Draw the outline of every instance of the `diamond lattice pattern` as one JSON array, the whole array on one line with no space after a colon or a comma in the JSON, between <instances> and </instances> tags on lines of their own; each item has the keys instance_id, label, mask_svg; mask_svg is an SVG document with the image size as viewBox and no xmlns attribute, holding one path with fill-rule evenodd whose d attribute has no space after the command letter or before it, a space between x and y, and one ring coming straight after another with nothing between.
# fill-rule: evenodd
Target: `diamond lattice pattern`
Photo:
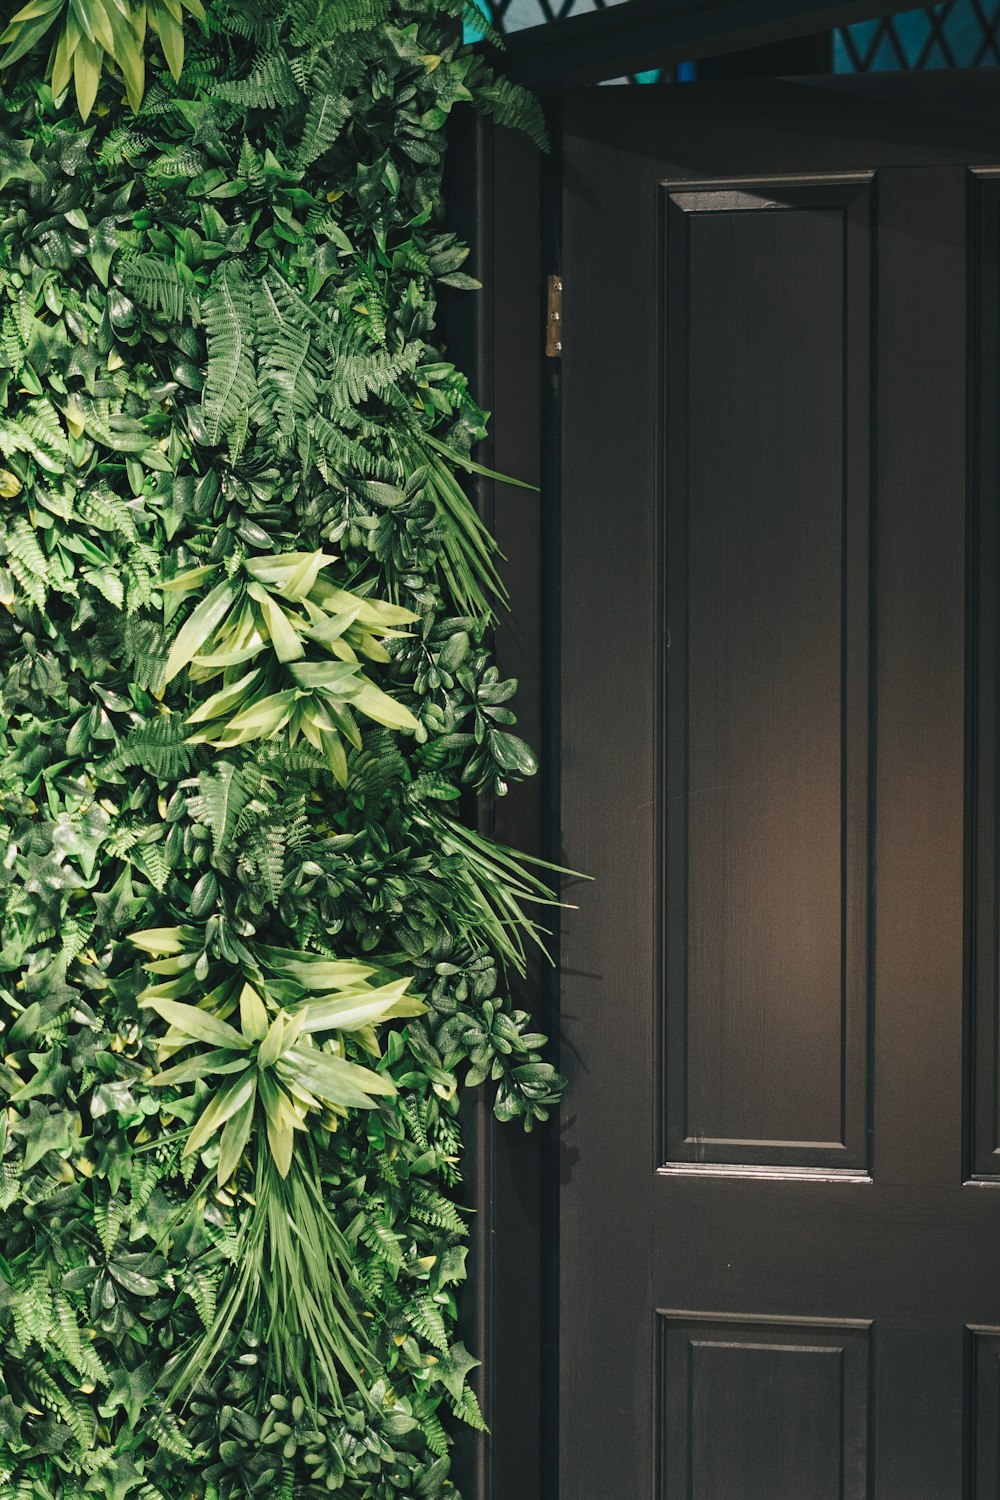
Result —
<instances>
[{"instance_id":1,"label":"diamond lattice pattern","mask_svg":"<svg viewBox=\"0 0 1000 1500\"><path fill-rule=\"evenodd\" d=\"M1000 0L947 0L941 3L884 19L861 22L834 32L834 71L841 72L913 71L946 68L972 68L1000 65Z\"/></svg>"},{"instance_id":2,"label":"diamond lattice pattern","mask_svg":"<svg viewBox=\"0 0 1000 1500\"><path fill-rule=\"evenodd\" d=\"M879 72L1000 66L1000 0L944 0L937 4L885 18L861 22L832 32L832 70L838 73ZM499 31L509 33L617 4L623 0L476 0ZM678 69L651 70L629 81L649 82L696 76L694 65L687 64Z\"/></svg>"}]
</instances>

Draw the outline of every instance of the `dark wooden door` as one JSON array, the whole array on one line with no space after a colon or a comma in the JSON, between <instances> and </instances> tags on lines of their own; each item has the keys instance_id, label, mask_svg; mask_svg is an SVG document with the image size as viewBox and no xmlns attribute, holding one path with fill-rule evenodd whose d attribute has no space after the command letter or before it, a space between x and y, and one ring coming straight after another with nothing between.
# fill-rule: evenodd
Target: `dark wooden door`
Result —
<instances>
[{"instance_id":1,"label":"dark wooden door","mask_svg":"<svg viewBox=\"0 0 1000 1500\"><path fill-rule=\"evenodd\" d=\"M565 859L596 877L563 924L563 1053L573 1088L565 1111L560 1219L560 1500L996 1500L1000 1490L1000 1060L998 1056L998 225L1000 221L1000 76L980 75L595 90L568 100L564 137L564 330L562 463L563 829Z\"/></svg>"}]
</instances>

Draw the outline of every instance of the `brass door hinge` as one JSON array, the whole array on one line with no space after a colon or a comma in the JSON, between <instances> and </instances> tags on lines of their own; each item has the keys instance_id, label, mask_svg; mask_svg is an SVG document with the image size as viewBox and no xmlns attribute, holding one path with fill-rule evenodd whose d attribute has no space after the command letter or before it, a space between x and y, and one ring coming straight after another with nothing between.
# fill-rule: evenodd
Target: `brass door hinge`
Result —
<instances>
[{"instance_id":1,"label":"brass door hinge","mask_svg":"<svg viewBox=\"0 0 1000 1500\"><path fill-rule=\"evenodd\" d=\"M563 333L562 304L563 282L562 276L557 274L548 276L547 291L546 340L545 349L547 357L561 357L563 350Z\"/></svg>"}]
</instances>

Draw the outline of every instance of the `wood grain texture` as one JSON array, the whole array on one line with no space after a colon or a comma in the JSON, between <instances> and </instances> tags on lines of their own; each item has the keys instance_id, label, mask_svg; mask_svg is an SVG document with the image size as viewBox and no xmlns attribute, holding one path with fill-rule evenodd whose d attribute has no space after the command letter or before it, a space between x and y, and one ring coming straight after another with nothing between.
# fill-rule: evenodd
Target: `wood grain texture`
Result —
<instances>
[{"instance_id":1,"label":"wood grain texture","mask_svg":"<svg viewBox=\"0 0 1000 1500\"><path fill-rule=\"evenodd\" d=\"M480 1094L465 1107L467 1201L472 1208L469 1294L463 1301L462 1337L483 1363L476 1384L490 1433L460 1432L454 1473L464 1492L477 1500L542 1500L543 1366L548 1312L543 1306L543 1167L539 1133L527 1138L517 1124L502 1126L493 1118L491 1098ZM453 129L449 157L450 226L473 247L468 269L484 284L481 294L460 293L444 300L443 314L450 354L459 368L471 370L473 396L494 415L491 438L479 456L487 465L536 485L540 479L541 421L539 329L541 325L540 161L527 139L482 120L464 120ZM492 647L502 674L518 677L518 729L532 745L541 745L545 696L540 619L542 599L541 501L537 494L484 480L473 482L476 503L503 552L511 608L500 615ZM542 786L538 778L515 786L506 800L483 799L478 811L482 830L531 856L542 854ZM516 1002L542 1020L540 960L535 955L527 979L511 978Z\"/></svg>"},{"instance_id":2,"label":"wood grain texture","mask_svg":"<svg viewBox=\"0 0 1000 1500\"><path fill-rule=\"evenodd\" d=\"M561 87L598 81L694 58L708 58L766 48L861 19L907 9L907 3L884 3L873 11L872 0L688 0L630 0L624 3L515 32L508 38L509 56L508 70L514 78L537 87ZM758 72L763 75L776 69L763 65ZM784 68L798 66L785 56Z\"/></svg>"},{"instance_id":3,"label":"wood grain texture","mask_svg":"<svg viewBox=\"0 0 1000 1500\"><path fill-rule=\"evenodd\" d=\"M804 1500L867 1500L869 1462L870 1328L863 1324L847 1325L696 1319L684 1314L661 1314L662 1410L664 1481L666 1492L696 1500Z\"/></svg>"},{"instance_id":4,"label":"wood grain texture","mask_svg":"<svg viewBox=\"0 0 1000 1500\"><path fill-rule=\"evenodd\" d=\"M664 255L667 621L671 642L666 706L666 974L668 1159L862 1168L866 1159L870 846L868 837L870 404L872 184L867 178L820 187L788 183L756 190L665 190Z\"/></svg>"},{"instance_id":5,"label":"wood grain texture","mask_svg":"<svg viewBox=\"0 0 1000 1500\"><path fill-rule=\"evenodd\" d=\"M977 490L977 470L997 459L995 415L983 428L983 367L997 356L973 330L991 328L972 168L1000 169L1000 78L697 86L653 99L608 90L569 101L566 126L563 562L563 826L567 860L598 878L563 926L564 1052L573 1062L561 1200L561 1500L597 1500L607 1494L689 1500L669 1442L682 1408L658 1330L656 1309L732 1324L737 1352L701 1362L707 1404L730 1413L724 1438L685 1437L697 1495L752 1495L761 1471L773 1495L824 1495L832 1482L838 1402L824 1373L797 1386L776 1354L765 1372L786 1420L779 1436L762 1438L744 1329L758 1321L865 1324L867 1397L844 1420L854 1500L971 1500L996 1424L977 1397L970 1329L1000 1328L1000 1199L993 1183L969 1180L972 1121L993 1057L977 1055L996 994L972 1005L978 950L997 941L978 872L989 865L996 820L973 838L995 763L992 698L971 690L993 631L995 559L973 563L996 490ZM838 240L793 199L799 191L849 194L845 218L866 202L873 229ZM843 1079L852 1090L853 1151L840 1167L800 1136L838 1141L835 1102ZM686 221L679 261L664 265L662 230L673 209ZM715 216L695 200L714 191L736 196ZM787 287L769 272L788 245ZM860 1472L860 1408L871 1415ZM675 1117L676 1074L690 1115Z\"/></svg>"}]
</instances>

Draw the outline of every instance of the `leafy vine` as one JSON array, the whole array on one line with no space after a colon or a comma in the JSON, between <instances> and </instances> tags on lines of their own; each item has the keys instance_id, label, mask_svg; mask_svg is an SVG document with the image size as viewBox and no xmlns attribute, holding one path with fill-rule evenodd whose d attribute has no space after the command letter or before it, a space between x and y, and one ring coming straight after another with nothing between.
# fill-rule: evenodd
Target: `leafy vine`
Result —
<instances>
[{"instance_id":1,"label":"leafy vine","mask_svg":"<svg viewBox=\"0 0 1000 1500\"><path fill-rule=\"evenodd\" d=\"M434 1500L448 1492L453 1419L483 1426L455 1316L466 1258L457 1091L492 1079L500 1119L543 1120L563 1085L506 985L540 931L547 875L465 825L456 805L464 791L503 791L536 768L487 645L494 601L502 595L495 545L458 482L485 427L464 379L434 343L436 288L476 286L461 269L467 250L442 225L443 131L452 108L468 104L543 139L538 107L457 40L463 0L211 0L31 0L6 26L0 109L0 737L0 1285L0 1491L6 1500L303 1500L339 1491L358 1500Z\"/></svg>"}]
</instances>

